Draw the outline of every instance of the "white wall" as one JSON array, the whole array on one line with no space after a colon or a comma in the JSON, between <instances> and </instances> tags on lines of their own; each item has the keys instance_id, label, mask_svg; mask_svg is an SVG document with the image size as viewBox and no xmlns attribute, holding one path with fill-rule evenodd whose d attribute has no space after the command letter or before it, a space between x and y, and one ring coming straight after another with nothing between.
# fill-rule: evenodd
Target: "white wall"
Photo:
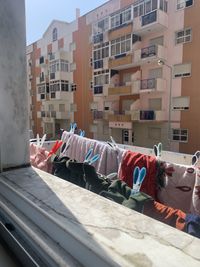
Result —
<instances>
[{"instance_id":1,"label":"white wall","mask_svg":"<svg viewBox=\"0 0 200 267\"><path fill-rule=\"evenodd\" d=\"M1 42L0 47L0 95L1 93L0 102L0 134L1 162L3 168L23 165L29 163L29 144L28 140L29 136L28 125L28 96L26 86L26 49L25 26L25 5L24 0L0 0L0 38Z\"/></svg>"}]
</instances>

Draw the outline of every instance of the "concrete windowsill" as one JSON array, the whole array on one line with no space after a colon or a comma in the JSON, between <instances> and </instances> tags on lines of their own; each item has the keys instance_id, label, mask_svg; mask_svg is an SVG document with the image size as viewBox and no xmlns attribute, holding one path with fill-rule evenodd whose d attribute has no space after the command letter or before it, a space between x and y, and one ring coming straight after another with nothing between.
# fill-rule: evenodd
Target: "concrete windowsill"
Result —
<instances>
[{"instance_id":1,"label":"concrete windowsill","mask_svg":"<svg viewBox=\"0 0 200 267\"><path fill-rule=\"evenodd\" d=\"M131 210L110 201L49 174L34 168L30 167L10 171L0 174L0 210L4 212L8 217L24 234L36 251L48 266L124 266L200 266L200 256L199 252L200 240Z\"/></svg>"}]
</instances>

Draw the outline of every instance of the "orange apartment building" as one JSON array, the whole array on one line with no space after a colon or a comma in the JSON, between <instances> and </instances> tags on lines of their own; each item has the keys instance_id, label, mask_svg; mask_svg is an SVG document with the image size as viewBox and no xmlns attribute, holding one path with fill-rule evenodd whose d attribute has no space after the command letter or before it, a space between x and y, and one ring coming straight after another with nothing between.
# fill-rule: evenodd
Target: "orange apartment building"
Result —
<instances>
[{"instance_id":1,"label":"orange apartment building","mask_svg":"<svg viewBox=\"0 0 200 267\"><path fill-rule=\"evenodd\" d=\"M150 147L161 141L165 150L194 153L199 147L200 126L198 112L198 106L200 95L198 91L198 46L200 37L198 32L200 3L196 0L142 0L138 1L130 0L111 0L81 17L77 12L76 20L70 23L57 21L53 21L41 39L27 47L27 73L28 87L31 93L31 105L30 125L35 133L47 133L49 137L56 138L60 128L69 129L69 124L74 121L78 123L78 127L86 131L86 136L107 141L112 136L119 143L146 147Z\"/></svg>"}]
</instances>

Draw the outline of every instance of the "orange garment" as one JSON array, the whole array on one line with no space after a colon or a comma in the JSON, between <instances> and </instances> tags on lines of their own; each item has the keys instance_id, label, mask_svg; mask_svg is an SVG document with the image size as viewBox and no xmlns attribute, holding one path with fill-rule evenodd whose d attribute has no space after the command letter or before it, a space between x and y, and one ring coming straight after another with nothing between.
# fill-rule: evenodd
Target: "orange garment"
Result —
<instances>
[{"instance_id":1,"label":"orange garment","mask_svg":"<svg viewBox=\"0 0 200 267\"><path fill-rule=\"evenodd\" d=\"M148 216L161 222L162 222L182 231L186 231L186 221L185 223L186 214L180 210L178 209L174 209L170 207L164 205L158 202L154 201L150 201L146 203L145 204L143 213Z\"/></svg>"}]
</instances>

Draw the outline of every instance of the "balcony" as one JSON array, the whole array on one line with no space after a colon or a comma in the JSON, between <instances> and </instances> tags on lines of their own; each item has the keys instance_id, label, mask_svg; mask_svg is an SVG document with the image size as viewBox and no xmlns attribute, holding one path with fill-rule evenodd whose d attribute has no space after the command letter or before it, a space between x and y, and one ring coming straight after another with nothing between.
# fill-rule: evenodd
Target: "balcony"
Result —
<instances>
[{"instance_id":1,"label":"balcony","mask_svg":"<svg viewBox=\"0 0 200 267\"><path fill-rule=\"evenodd\" d=\"M140 65L152 62L156 62L159 58L160 59L166 60L166 50L164 46L158 45L150 45L150 46L139 49L134 52L134 65Z\"/></svg>"},{"instance_id":2,"label":"balcony","mask_svg":"<svg viewBox=\"0 0 200 267\"><path fill-rule=\"evenodd\" d=\"M110 58L108 63L108 67L111 69L125 69L129 67L133 64L133 55L130 54L126 55L128 54L123 54L121 55L113 57L115 58Z\"/></svg>"},{"instance_id":3,"label":"balcony","mask_svg":"<svg viewBox=\"0 0 200 267\"><path fill-rule=\"evenodd\" d=\"M127 114L109 114L108 117L109 122L131 122L131 115Z\"/></svg>"},{"instance_id":4,"label":"balcony","mask_svg":"<svg viewBox=\"0 0 200 267\"><path fill-rule=\"evenodd\" d=\"M108 36L109 40L113 40L118 38L119 37L129 34L131 34L133 31L133 24L131 21L130 23L121 25L120 27L111 29L110 31L109 29L109 33Z\"/></svg>"},{"instance_id":5,"label":"balcony","mask_svg":"<svg viewBox=\"0 0 200 267\"><path fill-rule=\"evenodd\" d=\"M140 93L151 92L160 92L165 91L166 87L166 80L159 78L157 79L153 78L151 79L147 79L141 80L140 87Z\"/></svg>"},{"instance_id":6,"label":"balcony","mask_svg":"<svg viewBox=\"0 0 200 267\"><path fill-rule=\"evenodd\" d=\"M108 93L109 97L111 95L128 95L132 94L132 87L131 85L127 85L125 84L120 86L110 87L108 89Z\"/></svg>"},{"instance_id":7,"label":"balcony","mask_svg":"<svg viewBox=\"0 0 200 267\"><path fill-rule=\"evenodd\" d=\"M153 32L156 32L163 31L168 28L168 17L167 13L166 13L161 10L155 10L148 14L134 19L134 29L133 27L134 34L138 34L142 36L150 34Z\"/></svg>"},{"instance_id":8,"label":"balcony","mask_svg":"<svg viewBox=\"0 0 200 267\"><path fill-rule=\"evenodd\" d=\"M104 112L102 111L94 110L93 113L93 120L100 120L104 119Z\"/></svg>"},{"instance_id":9,"label":"balcony","mask_svg":"<svg viewBox=\"0 0 200 267\"><path fill-rule=\"evenodd\" d=\"M167 116L165 111L146 110L134 110L136 111L131 111L131 120L134 121L166 121L167 118L165 117Z\"/></svg>"}]
</instances>

